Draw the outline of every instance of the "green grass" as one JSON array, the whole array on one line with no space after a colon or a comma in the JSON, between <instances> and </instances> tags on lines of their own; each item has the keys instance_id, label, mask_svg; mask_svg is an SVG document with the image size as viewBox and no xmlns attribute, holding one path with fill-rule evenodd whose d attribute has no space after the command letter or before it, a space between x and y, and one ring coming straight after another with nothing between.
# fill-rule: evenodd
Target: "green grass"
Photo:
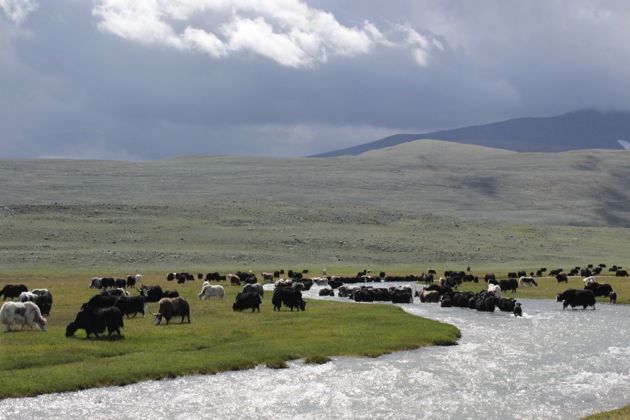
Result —
<instances>
[{"instance_id":1,"label":"green grass","mask_svg":"<svg viewBox=\"0 0 630 420\"><path fill-rule=\"evenodd\" d=\"M630 419L630 405L618 409L596 414L586 417L582 420L623 420Z\"/></svg>"},{"instance_id":2,"label":"green grass","mask_svg":"<svg viewBox=\"0 0 630 420\"><path fill-rule=\"evenodd\" d=\"M437 344L455 344L460 331L452 326L406 314L400 308L389 305L359 305L309 300L306 312L273 312L269 294L265 296L261 312L233 312L231 306L235 294L240 288L227 286L225 300L199 301L196 297L200 287L199 282L182 285L169 284L160 276L145 275L145 284L160 284L164 287L175 288L191 302L191 324L154 325L151 315L125 321L124 339L86 339L82 329L72 338L64 337L65 327L74 317L81 303L95 292L87 289L89 275L59 273L47 279L31 278L28 284L31 288L48 286L55 298L47 332L22 332L0 333L0 398L28 396L44 393L73 390L101 386L126 384L143 380L251 368L260 364L275 368L284 367L287 360L305 358L308 363L323 363L332 356L363 356L374 357L390 352ZM149 310L155 312L158 304L152 303Z\"/></svg>"}]
</instances>

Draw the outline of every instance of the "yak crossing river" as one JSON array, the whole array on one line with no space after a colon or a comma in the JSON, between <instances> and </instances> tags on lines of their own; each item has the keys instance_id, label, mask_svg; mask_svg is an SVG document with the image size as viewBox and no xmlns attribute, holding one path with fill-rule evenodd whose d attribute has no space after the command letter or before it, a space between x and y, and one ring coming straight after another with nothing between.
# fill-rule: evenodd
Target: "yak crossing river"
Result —
<instances>
[{"instance_id":1,"label":"yak crossing river","mask_svg":"<svg viewBox=\"0 0 630 420\"><path fill-rule=\"evenodd\" d=\"M380 418L403 419L437 418L442 419L572 419L630 404L630 306L597 304L597 310L562 310L561 304L551 300L520 300L525 314L522 318L501 312L488 313L459 308L440 308L439 304L419 303L400 305L410 313L456 325L463 332L458 346L424 348L396 353L376 358L339 357L324 365L305 365L300 361L289 362L289 369L274 370L261 367L251 370L146 382L120 387L113 387L0 401L0 418L129 419L321 419L326 418L367 419ZM317 298L318 287L313 287L304 297Z\"/></svg>"}]
</instances>

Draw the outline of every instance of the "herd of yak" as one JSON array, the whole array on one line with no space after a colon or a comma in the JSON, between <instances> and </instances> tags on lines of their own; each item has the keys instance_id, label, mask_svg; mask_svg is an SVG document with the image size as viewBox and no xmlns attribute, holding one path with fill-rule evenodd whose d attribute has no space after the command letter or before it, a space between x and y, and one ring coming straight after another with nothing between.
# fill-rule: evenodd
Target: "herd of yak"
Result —
<instances>
[{"instance_id":1,"label":"herd of yak","mask_svg":"<svg viewBox=\"0 0 630 420\"><path fill-rule=\"evenodd\" d=\"M285 274L283 270L261 274L264 280L275 282L272 299L274 311L280 310L283 305L293 310L304 311L307 303L302 299L302 291L310 289L314 283L320 287L319 296L333 296L346 297L358 302L376 302L413 303L415 296L422 302L437 302L442 307L463 307L491 313L496 309L522 316L521 304L514 299L502 296L504 292L515 291L519 287L534 287L538 285L534 277L547 274L547 268L542 268L528 274L523 271L510 272L507 279L499 280L491 273L485 275L483 279L487 284L487 289L476 293L456 290L464 282L479 283L479 278L470 274L470 268L466 271L445 271L443 276L436 280L436 270L429 270L422 275L388 276L383 272L376 276L365 270L352 277L326 276L326 269L321 277L305 278L309 270L296 271L290 270ZM81 306L74 320L66 327L66 336L71 337L79 329L85 330L87 337L104 333L121 335L120 329L124 327L123 317L135 317L139 314L144 316L148 302L158 302L158 311L153 315L157 326L164 319L167 325L173 317L181 317L181 322L190 322L190 304L174 290L164 290L159 286L140 285L137 296L131 296L127 290L143 279L141 274L124 278L96 277L91 280L89 288L101 290ZM25 285L6 285L0 292L5 302L0 309L0 321L8 331L36 327L45 331L46 317L50 314L53 300L51 292L46 289L36 289L29 291ZM222 275L218 273L197 274L197 279L204 280L198 299L224 298L224 287L217 282L229 281L231 285L244 285L242 291L236 295L232 308L235 312L249 309L260 312L264 291L255 274L250 271ZM563 302L563 309L569 307L594 307L596 297L609 297L612 303L616 302L616 294L609 284L595 282L593 275L599 275L606 266L602 264L594 268L591 264L586 268L575 267L565 273L563 269L550 270L547 275L554 276L558 283L567 282L569 276L579 275L586 276L584 290L568 289L556 296L558 302ZM176 281L180 284L196 280L191 273L168 273L166 281ZM413 285L382 287L387 282L425 283L418 291ZM609 270L619 276L628 276L628 272L617 266L612 266ZM381 283L377 287L369 283Z\"/></svg>"}]
</instances>

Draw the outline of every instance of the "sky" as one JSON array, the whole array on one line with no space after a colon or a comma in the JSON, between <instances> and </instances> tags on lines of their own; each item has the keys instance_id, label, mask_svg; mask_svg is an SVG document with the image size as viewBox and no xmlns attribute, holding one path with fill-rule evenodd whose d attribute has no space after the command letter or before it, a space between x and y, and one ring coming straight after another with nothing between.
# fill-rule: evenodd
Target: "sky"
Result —
<instances>
[{"instance_id":1,"label":"sky","mask_svg":"<svg viewBox=\"0 0 630 420\"><path fill-rule=\"evenodd\" d=\"M34 158L55 157L144 161L188 154L299 157L352 146L399 133L419 133L528 116L553 116L580 109L630 110L630 3L626 0L354 0L0 0L0 158Z\"/></svg>"}]
</instances>

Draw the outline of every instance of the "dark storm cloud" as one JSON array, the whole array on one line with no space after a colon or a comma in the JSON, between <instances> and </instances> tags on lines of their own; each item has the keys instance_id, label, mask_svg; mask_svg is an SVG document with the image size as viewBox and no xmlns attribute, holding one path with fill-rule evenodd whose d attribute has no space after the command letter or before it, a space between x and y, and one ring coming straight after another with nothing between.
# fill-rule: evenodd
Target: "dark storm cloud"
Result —
<instances>
[{"instance_id":1,"label":"dark storm cloud","mask_svg":"<svg viewBox=\"0 0 630 420\"><path fill-rule=\"evenodd\" d=\"M595 9L589 1L517 2L386 2L338 2L319 0L307 4L286 0L305 21L300 27L285 23L274 1L262 9L247 10L238 20L226 12L213 10L183 18L133 25L95 12L101 5L153 4L149 2L59 0L54 2L23 2L36 8L17 20L6 14L0 18L0 138L0 157L60 156L129 159L153 159L179 154L249 154L299 156L353 145L402 131L434 130L528 115L548 115L586 107L629 109L628 80L630 58L625 42L630 8L619 2L602 2ZM21 4L19 0L0 0L0 7ZM308 20L325 19L324 31ZM276 25L271 36L260 22ZM328 34L337 32L347 42L340 43ZM172 12L176 16L190 12L186 8ZM215 33L220 44L207 37ZM198 43L212 40L203 49ZM165 2L184 5L195 2ZM331 13L323 18L319 11ZM270 36L265 44L258 40Z\"/></svg>"}]
</instances>

